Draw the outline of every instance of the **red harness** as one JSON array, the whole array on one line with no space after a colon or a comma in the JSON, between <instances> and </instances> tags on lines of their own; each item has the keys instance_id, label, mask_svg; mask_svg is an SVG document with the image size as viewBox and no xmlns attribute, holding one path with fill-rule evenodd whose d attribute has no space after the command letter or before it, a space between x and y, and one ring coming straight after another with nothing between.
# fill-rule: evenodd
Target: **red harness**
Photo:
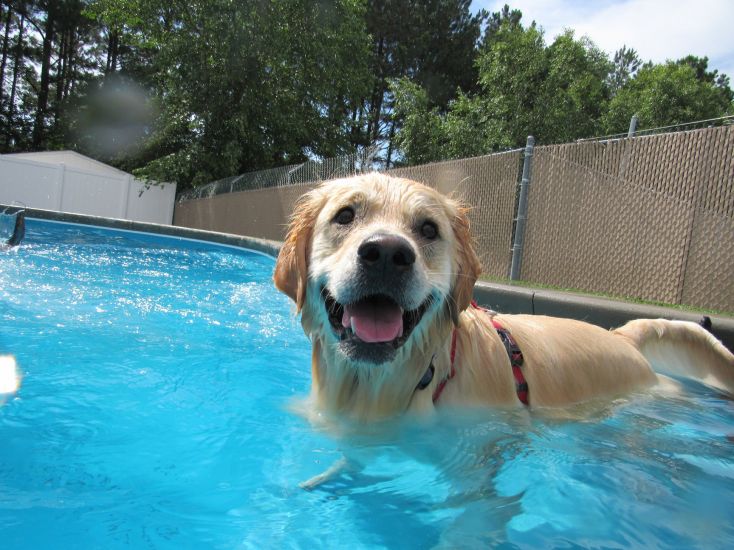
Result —
<instances>
[{"instance_id":1,"label":"red harness","mask_svg":"<svg viewBox=\"0 0 734 550\"><path fill-rule=\"evenodd\" d=\"M507 352L511 365L515 382L517 396L523 404L529 405L529 387L521 368L524 361L523 355L516 342L509 331L493 318L491 318L491 322L498 334ZM450 358L451 369L448 376L441 381L437 386L433 394L433 403L437 402L447 383L451 379L456 375L455 363L456 349L456 336L457 332L455 328L452 335ZM472 302L472 306L483 311L488 311L475 303L477 302Z\"/></svg>"},{"instance_id":2,"label":"red harness","mask_svg":"<svg viewBox=\"0 0 734 550\"><path fill-rule=\"evenodd\" d=\"M450 370L449 375L442 380L437 386L434 391L432 399L434 403L437 402L447 383L451 379L456 375L455 363L456 345L456 329L454 329L452 333L452 340L450 356Z\"/></svg>"}]
</instances>

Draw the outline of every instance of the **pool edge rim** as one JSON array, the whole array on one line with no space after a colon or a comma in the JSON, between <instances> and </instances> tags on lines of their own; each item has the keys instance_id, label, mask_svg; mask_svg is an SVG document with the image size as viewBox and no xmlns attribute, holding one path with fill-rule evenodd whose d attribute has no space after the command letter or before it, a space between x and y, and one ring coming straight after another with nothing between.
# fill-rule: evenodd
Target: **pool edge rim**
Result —
<instances>
[{"instance_id":1,"label":"pool edge rim","mask_svg":"<svg viewBox=\"0 0 734 550\"><path fill-rule=\"evenodd\" d=\"M86 225L92 225L114 229L148 233L174 237L185 238L250 249L272 257L277 256L281 246L280 242L220 232L189 228L165 224L161 224L123 219L64 212L11 205L0 204L0 211L6 211L11 214L21 210L25 211L27 217L45 220Z\"/></svg>"}]
</instances>

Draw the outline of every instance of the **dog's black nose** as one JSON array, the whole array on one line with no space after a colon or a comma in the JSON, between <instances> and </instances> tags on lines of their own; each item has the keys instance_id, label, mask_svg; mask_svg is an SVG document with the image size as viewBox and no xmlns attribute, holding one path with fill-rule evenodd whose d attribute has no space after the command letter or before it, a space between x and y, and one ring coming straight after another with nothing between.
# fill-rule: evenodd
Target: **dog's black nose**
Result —
<instances>
[{"instance_id":1,"label":"dog's black nose","mask_svg":"<svg viewBox=\"0 0 734 550\"><path fill-rule=\"evenodd\" d=\"M377 234L368 238L359 246L357 254L361 263L367 267L374 267L386 269L395 269L398 271L408 271L416 261L416 255L410 243L404 238L396 235L381 234Z\"/></svg>"}]
</instances>

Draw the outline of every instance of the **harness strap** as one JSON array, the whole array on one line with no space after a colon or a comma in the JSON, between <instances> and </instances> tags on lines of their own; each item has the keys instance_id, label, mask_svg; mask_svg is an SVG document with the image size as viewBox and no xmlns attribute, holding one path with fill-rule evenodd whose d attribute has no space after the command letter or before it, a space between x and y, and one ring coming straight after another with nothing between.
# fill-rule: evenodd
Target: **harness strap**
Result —
<instances>
[{"instance_id":1,"label":"harness strap","mask_svg":"<svg viewBox=\"0 0 734 550\"><path fill-rule=\"evenodd\" d=\"M492 324L500 337L510 360L516 387L516 392L521 402L526 405L529 405L529 387L521 368L524 362L522 353L510 332L505 329L497 320L491 319Z\"/></svg>"},{"instance_id":2,"label":"harness strap","mask_svg":"<svg viewBox=\"0 0 734 550\"><path fill-rule=\"evenodd\" d=\"M523 354L509 331L502 326L502 325L492 317L490 319L502 342L509 357L515 381L516 391L519 400L525 405L529 405L529 387L521 368L524 362ZM457 331L455 328L452 333L452 339L450 357L451 368L448 376L441 381L437 386L433 394L433 403L437 402L447 383L451 379L456 375L455 363L456 349ZM472 307L486 312L487 310L477 305L477 303L472 300ZM430 370L432 379L433 373L433 366L431 361Z\"/></svg>"},{"instance_id":3,"label":"harness strap","mask_svg":"<svg viewBox=\"0 0 734 550\"><path fill-rule=\"evenodd\" d=\"M433 402L437 402L447 383L451 379L456 375L455 364L456 346L457 332L455 328L452 333L452 339L450 355L450 366L451 364L449 375L440 382L439 383L434 391L432 398Z\"/></svg>"}]
</instances>

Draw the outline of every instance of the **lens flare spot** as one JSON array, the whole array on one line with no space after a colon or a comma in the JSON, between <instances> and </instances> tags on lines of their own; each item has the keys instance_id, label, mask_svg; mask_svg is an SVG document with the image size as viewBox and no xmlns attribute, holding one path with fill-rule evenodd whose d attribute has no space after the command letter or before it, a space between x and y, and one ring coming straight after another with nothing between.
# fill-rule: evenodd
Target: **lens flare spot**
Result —
<instances>
[{"instance_id":1,"label":"lens flare spot","mask_svg":"<svg viewBox=\"0 0 734 550\"><path fill-rule=\"evenodd\" d=\"M4 394L11 394L16 392L20 388L21 377L18 371L15 359L13 356L7 355L0 355L0 397Z\"/></svg>"}]
</instances>

